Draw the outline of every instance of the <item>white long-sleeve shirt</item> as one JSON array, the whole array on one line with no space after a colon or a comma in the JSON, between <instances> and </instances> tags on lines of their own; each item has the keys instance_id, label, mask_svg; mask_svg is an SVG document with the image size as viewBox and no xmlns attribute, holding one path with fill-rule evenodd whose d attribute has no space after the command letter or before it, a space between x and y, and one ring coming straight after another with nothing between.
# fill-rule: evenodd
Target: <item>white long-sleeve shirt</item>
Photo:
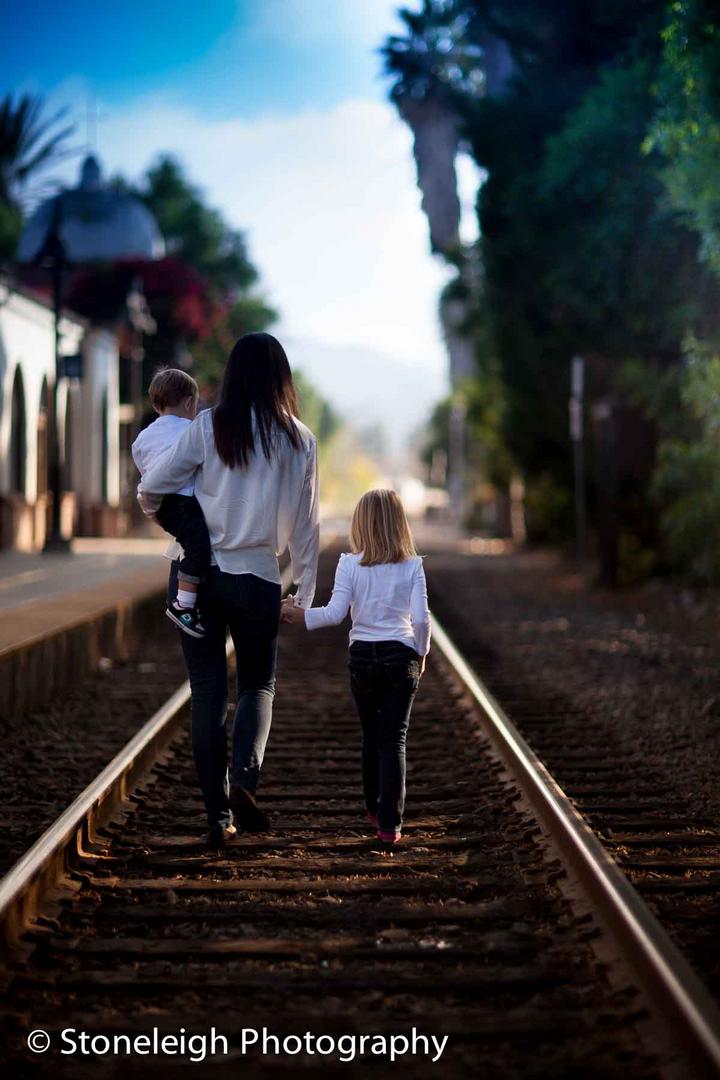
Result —
<instances>
[{"instance_id":1,"label":"white long-sleeve shirt","mask_svg":"<svg viewBox=\"0 0 720 1080\"><path fill-rule=\"evenodd\" d=\"M132 444L131 453L134 461L141 475L141 479L154 462L168 450L191 423L191 419L169 414L157 416L154 421L141 431ZM191 481L178 490L177 494L189 496L194 495L194 485Z\"/></svg>"},{"instance_id":2,"label":"white long-sleeve shirt","mask_svg":"<svg viewBox=\"0 0 720 1080\"><path fill-rule=\"evenodd\" d=\"M284 434L278 433L270 462L265 456L259 442L246 467L230 468L221 461L216 450L212 424L212 410L205 410L199 415L166 453L154 461L143 476L142 489L143 494L160 495L177 491L194 478L196 496L205 516L215 561L222 571L235 574L250 573L276 582L280 581L277 555L289 548L293 580L297 584L296 605L309 608L314 595L319 547L319 514L316 440L311 431L295 418L301 446L294 448Z\"/></svg>"},{"instance_id":3,"label":"white long-sleeve shirt","mask_svg":"<svg viewBox=\"0 0 720 1080\"><path fill-rule=\"evenodd\" d=\"M327 606L307 609L304 616L307 629L312 630L341 623L350 609L352 621L350 642L388 640L399 641L413 649L421 656L427 655L430 646L431 626L424 570L421 557L416 557L397 563L388 563L371 566L361 566L361 554L342 554L338 564L331 598Z\"/></svg>"}]
</instances>

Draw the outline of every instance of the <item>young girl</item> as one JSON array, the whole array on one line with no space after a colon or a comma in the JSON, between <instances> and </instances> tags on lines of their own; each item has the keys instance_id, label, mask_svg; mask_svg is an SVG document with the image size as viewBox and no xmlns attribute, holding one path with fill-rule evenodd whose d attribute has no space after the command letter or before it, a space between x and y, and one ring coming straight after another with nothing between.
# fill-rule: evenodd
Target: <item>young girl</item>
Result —
<instances>
[{"instance_id":1,"label":"young girl","mask_svg":"<svg viewBox=\"0 0 720 1080\"><path fill-rule=\"evenodd\" d=\"M351 609L350 654L349 666L352 692L362 725L362 760L364 793L369 821L377 828L378 839L391 845L400 839L405 797L405 745L411 709L430 644L430 620L422 560L417 555L402 503L394 491L378 489L363 494L354 512L351 528L352 554L340 555L331 599L326 607L299 609L289 597L283 607L283 622L305 623L308 631L341 623Z\"/></svg>"}]
</instances>

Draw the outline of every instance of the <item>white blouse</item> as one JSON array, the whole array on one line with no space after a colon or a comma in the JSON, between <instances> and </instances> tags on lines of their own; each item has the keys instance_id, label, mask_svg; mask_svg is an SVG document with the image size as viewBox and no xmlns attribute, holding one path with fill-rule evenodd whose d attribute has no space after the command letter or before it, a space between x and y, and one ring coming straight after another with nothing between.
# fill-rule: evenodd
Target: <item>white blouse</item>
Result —
<instances>
[{"instance_id":1,"label":"white blouse","mask_svg":"<svg viewBox=\"0 0 720 1080\"><path fill-rule=\"evenodd\" d=\"M352 621L349 641L401 641L423 657L429 652L431 631L425 576L421 557L416 557L397 563L388 563L371 566L361 566L361 554L342 554L337 567L331 599L325 607L310 608L305 611L305 623L308 631L341 623L350 609Z\"/></svg>"},{"instance_id":2,"label":"white blouse","mask_svg":"<svg viewBox=\"0 0 720 1080\"><path fill-rule=\"evenodd\" d=\"M143 474L141 496L149 512L153 512L146 495L160 495L177 491L194 479L196 497L205 515L214 557L221 570L233 574L252 573L276 582L281 581L276 556L288 548L291 559L293 580L298 586L296 606L309 607L314 596L319 548L319 515L316 440L311 431L294 417L300 444L295 449L284 435L278 435L270 462L258 446L245 467L228 468L217 455L212 424L212 410L204 410L186 429L169 449L155 460Z\"/></svg>"}]
</instances>

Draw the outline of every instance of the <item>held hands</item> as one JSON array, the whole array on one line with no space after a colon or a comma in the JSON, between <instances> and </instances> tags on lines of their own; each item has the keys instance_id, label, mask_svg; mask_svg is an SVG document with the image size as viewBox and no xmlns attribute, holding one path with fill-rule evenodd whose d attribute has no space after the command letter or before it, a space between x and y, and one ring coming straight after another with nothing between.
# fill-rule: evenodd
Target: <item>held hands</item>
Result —
<instances>
[{"instance_id":1,"label":"held hands","mask_svg":"<svg viewBox=\"0 0 720 1080\"><path fill-rule=\"evenodd\" d=\"M295 606L293 596L288 596L282 602L280 619L281 623L296 624L304 623L305 619L304 610Z\"/></svg>"}]
</instances>

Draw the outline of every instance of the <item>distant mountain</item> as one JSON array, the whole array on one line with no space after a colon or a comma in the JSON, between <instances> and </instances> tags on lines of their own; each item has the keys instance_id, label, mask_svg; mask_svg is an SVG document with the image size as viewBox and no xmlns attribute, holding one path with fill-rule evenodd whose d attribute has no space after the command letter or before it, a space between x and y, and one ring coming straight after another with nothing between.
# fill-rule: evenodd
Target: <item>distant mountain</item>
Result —
<instances>
[{"instance_id":1,"label":"distant mountain","mask_svg":"<svg viewBox=\"0 0 720 1080\"><path fill-rule=\"evenodd\" d=\"M335 409L359 432L381 426L389 449L395 452L401 449L417 428L427 420L434 405L449 393L446 375L421 366L415 366L359 346L335 347L307 340L283 337L291 366L303 371Z\"/></svg>"}]
</instances>

